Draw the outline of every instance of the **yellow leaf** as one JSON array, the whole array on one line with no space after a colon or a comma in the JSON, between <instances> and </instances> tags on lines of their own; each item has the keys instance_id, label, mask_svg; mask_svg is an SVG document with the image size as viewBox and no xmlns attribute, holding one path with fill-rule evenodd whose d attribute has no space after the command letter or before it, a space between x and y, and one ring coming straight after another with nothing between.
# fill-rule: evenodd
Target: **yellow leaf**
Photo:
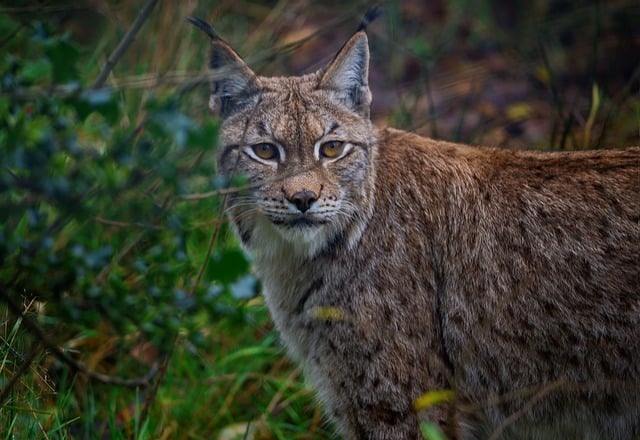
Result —
<instances>
[{"instance_id":1,"label":"yellow leaf","mask_svg":"<svg viewBox=\"0 0 640 440\"><path fill-rule=\"evenodd\" d=\"M316 306L311 311L311 316L317 319L330 320L337 320L341 321L347 319L347 315L341 308L337 307L328 307Z\"/></svg>"},{"instance_id":2,"label":"yellow leaf","mask_svg":"<svg viewBox=\"0 0 640 440\"><path fill-rule=\"evenodd\" d=\"M529 104L524 102L520 102L512 105L508 107L506 111L507 117L511 120L520 120L525 119L530 116L533 111L533 107Z\"/></svg>"},{"instance_id":3,"label":"yellow leaf","mask_svg":"<svg viewBox=\"0 0 640 440\"><path fill-rule=\"evenodd\" d=\"M448 390L431 390L414 400L413 406L416 411L424 410L437 405L443 403L453 400L455 397L455 392L452 390Z\"/></svg>"},{"instance_id":4,"label":"yellow leaf","mask_svg":"<svg viewBox=\"0 0 640 440\"><path fill-rule=\"evenodd\" d=\"M535 77L542 83L546 85L549 85L551 81L551 75L549 71L546 67L540 66L536 68L535 67L534 73Z\"/></svg>"}]
</instances>

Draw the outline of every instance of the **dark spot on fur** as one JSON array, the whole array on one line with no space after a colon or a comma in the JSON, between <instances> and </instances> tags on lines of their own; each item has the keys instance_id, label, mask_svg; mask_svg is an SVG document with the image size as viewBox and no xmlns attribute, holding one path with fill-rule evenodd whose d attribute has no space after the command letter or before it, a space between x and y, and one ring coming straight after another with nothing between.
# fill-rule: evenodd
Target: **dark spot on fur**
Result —
<instances>
[{"instance_id":1,"label":"dark spot on fur","mask_svg":"<svg viewBox=\"0 0 640 440\"><path fill-rule=\"evenodd\" d=\"M235 149L239 148L239 145L235 144L231 145L229 145L224 147L220 156L219 162L224 164L226 160L228 155Z\"/></svg>"},{"instance_id":2,"label":"dark spot on fur","mask_svg":"<svg viewBox=\"0 0 640 440\"><path fill-rule=\"evenodd\" d=\"M338 352L338 348L334 342L330 339L328 339L327 342L330 349L334 354L337 354Z\"/></svg>"},{"instance_id":3,"label":"dark spot on fur","mask_svg":"<svg viewBox=\"0 0 640 440\"><path fill-rule=\"evenodd\" d=\"M250 241L252 236L251 234L251 230L247 229L245 230L241 230L240 233L240 237L243 244L248 245Z\"/></svg>"},{"instance_id":4,"label":"dark spot on fur","mask_svg":"<svg viewBox=\"0 0 640 440\"><path fill-rule=\"evenodd\" d=\"M549 219L549 215L545 207L543 206L539 206L536 208L536 212L538 216L541 220L545 220L545 221Z\"/></svg>"},{"instance_id":5,"label":"dark spot on fur","mask_svg":"<svg viewBox=\"0 0 640 440\"><path fill-rule=\"evenodd\" d=\"M604 374L605 377L613 377L615 374L614 368L612 368L611 362L606 359L602 359L600 363L601 369Z\"/></svg>"},{"instance_id":6,"label":"dark spot on fur","mask_svg":"<svg viewBox=\"0 0 640 440\"><path fill-rule=\"evenodd\" d=\"M625 217L625 211L619 202L619 201L614 198L610 198L610 202L612 206L614 212L616 216L623 218Z\"/></svg>"},{"instance_id":7,"label":"dark spot on fur","mask_svg":"<svg viewBox=\"0 0 640 440\"><path fill-rule=\"evenodd\" d=\"M546 315L548 316L552 316L554 315L557 308L552 302L544 300L542 304Z\"/></svg>"},{"instance_id":8,"label":"dark spot on fur","mask_svg":"<svg viewBox=\"0 0 640 440\"><path fill-rule=\"evenodd\" d=\"M457 313L453 315L452 315L449 320L452 325L456 328L460 328L464 327L465 321L464 317L461 314Z\"/></svg>"},{"instance_id":9,"label":"dark spot on fur","mask_svg":"<svg viewBox=\"0 0 640 440\"><path fill-rule=\"evenodd\" d=\"M554 361L553 357L548 349L539 349L538 352L538 357L542 360L544 364L550 364Z\"/></svg>"},{"instance_id":10,"label":"dark spot on fur","mask_svg":"<svg viewBox=\"0 0 640 440\"><path fill-rule=\"evenodd\" d=\"M371 419L389 425L397 425L404 422L408 415L404 412L400 411L390 408L388 404L382 403L375 404L368 404L363 407L371 414Z\"/></svg>"},{"instance_id":11,"label":"dark spot on fur","mask_svg":"<svg viewBox=\"0 0 640 440\"><path fill-rule=\"evenodd\" d=\"M321 258L331 257L340 253L345 244L345 236L344 231L343 233L339 233L332 237L322 251L320 251L318 255L312 261L316 261Z\"/></svg>"},{"instance_id":12,"label":"dark spot on fur","mask_svg":"<svg viewBox=\"0 0 640 440\"><path fill-rule=\"evenodd\" d=\"M617 352L618 350L617 357L624 360L624 363L628 364L632 364L632 359L633 357L630 352L628 348L624 347L618 347Z\"/></svg>"},{"instance_id":13,"label":"dark spot on fur","mask_svg":"<svg viewBox=\"0 0 640 440\"><path fill-rule=\"evenodd\" d=\"M519 228L522 238L526 241L528 240L530 235L528 227L525 221L521 220L519 220L518 224Z\"/></svg>"},{"instance_id":14,"label":"dark spot on fur","mask_svg":"<svg viewBox=\"0 0 640 440\"><path fill-rule=\"evenodd\" d=\"M581 267L582 271L582 275L583 275L585 280L590 280L592 277L592 269L590 261L586 259L582 259L582 263Z\"/></svg>"},{"instance_id":15,"label":"dark spot on fur","mask_svg":"<svg viewBox=\"0 0 640 440\"><path fill-rule=\"evenodd\" d=\"M594 182L592 185L593 189L598 193L604 198L608 198L608 195L606 190L602 183L598 182Z\"/></svg>"},{"instance_id":16,"label":"dark spot on fur","mask_svg":"<svg viewBox=\"0 0 640 440\"><path fill-rule=\"evenodd\" d=\"M583 368L583 363L578 357L574 355L575 356L571 356L568 360L569 365L576 369L580 369Z\"/></svg>"},{"instance_id":17,"label":"dark spot on fur","mask_svg":"<svg viewBox=\"0 0 640 440\"><path fill-rule=\"evenodd\" d=\"M314 293L321 289L324 285L324 279L321 277L312 282L308 288L303 292L297 305L295 309L295 314L301 314L304 310L305 305L310 296Z\"/></svg>"}]
</instances>

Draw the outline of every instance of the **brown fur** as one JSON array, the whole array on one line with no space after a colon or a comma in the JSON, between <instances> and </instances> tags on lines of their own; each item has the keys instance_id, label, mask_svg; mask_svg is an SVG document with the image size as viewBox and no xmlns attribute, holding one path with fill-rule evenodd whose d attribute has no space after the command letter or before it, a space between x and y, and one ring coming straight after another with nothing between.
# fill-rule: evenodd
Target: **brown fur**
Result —
<instances>
[{"instance_id":1,"label":"brown fur","mask_svg":"<svg viewBox=\"0 0 640 440\"><path fill-rule=\"evenodd\" d=\"M391 129L374 129L369 121L368 50L365 32L356 32L326 69L303 77L267 78L256 76L229 46L212 33L212 107L222 118L218 173L226 177L242 173L249 178L248 188L230 197L228 213L245 247L255 255L255 270L263 282L265 299L290 354L301 362L330 418L346 439L420 439L419 420L437 422L451 437L482 438L501 434L506 438L640 438L640 149L567 153L514 152L452 144ZM413 405L424 392L454 389L456 401L423 409ZM330 141L342 141L347 152L335 159L317 153ZM278 151L275 159L261 160L252 146L268 143Z\"/></svg>"}]
</instances>

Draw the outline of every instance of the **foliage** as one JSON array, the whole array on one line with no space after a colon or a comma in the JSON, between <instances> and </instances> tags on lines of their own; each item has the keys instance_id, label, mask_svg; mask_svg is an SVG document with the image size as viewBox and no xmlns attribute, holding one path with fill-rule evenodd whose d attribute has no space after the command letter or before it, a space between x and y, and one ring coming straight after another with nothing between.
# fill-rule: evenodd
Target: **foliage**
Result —
<instances>
[{"instance_id":1,"label":"foliage","mask_svg":"<svg viewBox=\"0 0 640 440\"><path fill-rule=\"evenodd\" d=\"M0 179L2 222L0 233L1 276L5 293L14 299L31 298L46 304L46 314L55 318L48 325L56 325L60 321L78 330L93 326L104 318L119 333L141 328L146 336L165 343L183 329L191 339L197 331L187 318L196 311L206 309L215 318L223 289L248 269L243 257L234 250L224 251L215 271L209 271L210 285L196 285L194 281L198 268L189 252L202 253L202 241L194 212L214 219L219 202L205 199L196 207L181 200L181 196L213 185L211 152L217 129L213 122L196 125L172 99L146 101L141 122L134 127L119 128L119 96L113 91L84 89L78 84L57 82L73 79L78 51L66 36L52 36L44 24L36 24L36 34L23 41L17 35L12 42L39 56L35 59L5 58L2 68L1 131L3 150ZM11 23L4 22L4 32L11 32Z\"/></svg>"},{"instance_id":2,"label":"foliage","mask_svg":"<svg viewBox=\"0 0 640 440\"><path fill-rule=\"evenodd\" d=\"M0 61L0 143L3 149L0 158L0 298L9 311L3 323L25 347L42 357L38 346L54 352L61 367L93 373L81 358L102 343L116 344L118 353L129 353L129 375L138 374L170 354L178 337L197 347L204 341L202 321L214 322L226 316L244 319L236 300L254 297L258 283L250 276L244 255L231 243L220 243L212 254L207 244L225 228L219 223L221 200L209 197L186 200L183 196L225 185L213 175L213 151L218 127L213 120L197 123L181 109L180 97L147 97L133 124L126 123L126 95L110 88L91 89L78 82L78 63L82 50L65 34L56 33L50 23L35 21L24 25L3 15L0 20L0 34L11 36L3 42L8 53ZM22 404L9 398L14 386L9 377L18 378L34 359L24 359L16 344L4 352L2 395L14 409ZM144 362L133 362L134 353L150 343L158 354ZM97 373L89 375L111 384L128 381ZM2 422L21 434L19 417ZM28 336L16 337L19 330L27 330Z\"/></svg>"}]
</instances>

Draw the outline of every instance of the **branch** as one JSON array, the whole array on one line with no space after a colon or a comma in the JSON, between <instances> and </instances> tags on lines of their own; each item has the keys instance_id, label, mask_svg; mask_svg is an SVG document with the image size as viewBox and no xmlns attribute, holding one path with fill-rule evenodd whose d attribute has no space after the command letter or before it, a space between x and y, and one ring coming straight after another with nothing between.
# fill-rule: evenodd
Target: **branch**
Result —
<instances>
[{"instance_id":1,"label":"branch","mask_svg":"<svg viewBox=\"0 0 640 440\"><path fill-rule=\"evenodd\" d=\"M567 385L567 382L563 380L557 380L559 381L552 382L545 386L522 406L520 409L503 420L500 424L493 432L489 439L490 440L495 440L499 439L506 428L521 418L534 406L542 399L558 389Z\"/></svg>"},{"instance_id":2,"label":"branch","mask_svg":"<svg viewBox=\"0 0 640 440\"><path fill-rule=\"evenodd\" d=\"M96 89L102 87L110 73L125 51L135 38L142 25L149 15L159 0L149 0L137 16L129 30L109 58L106 64L93 84L92 88Z\"/></svg>"},{"instance_id":3,"label":"branch","mask_svg":"<svg viewBox=\"0 0 640 440\"><path fill-rule=\"evenodd\" d=\"M151 406L155 401L159 387L161 383L165 377L168 367L168 365L172 357L178 339L175 337L170 347L169 351L164 358L158 369L158 375L156 380L147 397L142 411L140 415L140 425L143 426L146 421L148 417L150 412Z\"/></svg>"}]
</instances>

